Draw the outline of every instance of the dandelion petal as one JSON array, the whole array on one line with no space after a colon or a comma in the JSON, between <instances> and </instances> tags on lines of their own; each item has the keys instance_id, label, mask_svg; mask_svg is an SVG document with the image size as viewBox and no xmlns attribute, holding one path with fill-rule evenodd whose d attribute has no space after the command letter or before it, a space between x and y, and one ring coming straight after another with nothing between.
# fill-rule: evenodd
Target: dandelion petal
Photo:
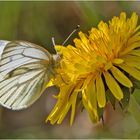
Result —
<instances>
[{"instance_id":1,"label":"dandelion petal","mask_svg":"<svg viewBox=\"0 0 140 140\"><path fill-rule=\"evenodd\" d=\"M140 49L135 49L137 50L132 50L129 54L137 56L140 56Z\"/></svg>"},{"instance_id":2,"label":"dandelion petal","mask_svg":"<svg viewBox=\"0 0 140 140\"><path fill-rule=\"evenodd\" d=\"M138 80L140 80L140 71L135 68L130 66L125 63L122 64L118 66L125 71Z\"/></svg>"},{"instance_id":3,"label":"dandelion petal","mask_svg":"<svg viewBox=\"0 0 140 140\"><path fill-rule=\"evenodd\" d=\"M103 82L101 76L100 77L96 79L96 86L97 94L97 98L98 104L100 108L104 107L106 103L105 90Z\"/></svg>"},{"instance_id":4,"label":"dandelion petal","mask_svg":"<svg viewBox=\"0 0 140 140\"><path fill-rule=\"evenodd\" d=\"M90 116L92 116L92 119L90 119L94 122L97 122L99 119L97 109L97 96L96 98L97 94L96 96L95 84L94 80L91 80L86 91L88 100L88 105L91 106L91 111L92 109L91 113L94 114Z\"/></svg>"},{"instance_id":5,"label":"dandelion petal","mask_svg":"<svg viewBox=\"0 0 140 140\"><path fill-rule=\"evenodd\" d=\"M114 77L123 85L129 88L133 86L131 81L117 68L113 66L111 69L111 71Z\"/></svg>"},{"instance_id":6,"label":"dandelion petal","mask_svg":"<svg viewBox=\"0 0 140 140\"><path fill-rule=\"evenodd\" d=\"M123 97L123 93L120 87L113 77L111 75L109 72L105 72L104 75L106 83L113 95L119 100L121 100Z\"/></svg>"}]
</instances>

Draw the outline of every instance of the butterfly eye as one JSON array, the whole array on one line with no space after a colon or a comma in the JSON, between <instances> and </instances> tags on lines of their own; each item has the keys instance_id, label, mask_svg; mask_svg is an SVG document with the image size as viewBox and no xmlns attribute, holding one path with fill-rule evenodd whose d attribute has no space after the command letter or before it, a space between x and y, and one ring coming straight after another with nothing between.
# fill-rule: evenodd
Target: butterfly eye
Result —
<instances>
[{"instance_id":1,"label":"butterfly eye","mask_svg":"<svg viewBox=\"0 0 140 140\"><path fill-rule=\"evenodd\" d=\"M56 63L59 62L62 57L62 55L60 54L55 54L57 55L53 55L53 59L54 59Z\"/></svg>"}]
</instances>

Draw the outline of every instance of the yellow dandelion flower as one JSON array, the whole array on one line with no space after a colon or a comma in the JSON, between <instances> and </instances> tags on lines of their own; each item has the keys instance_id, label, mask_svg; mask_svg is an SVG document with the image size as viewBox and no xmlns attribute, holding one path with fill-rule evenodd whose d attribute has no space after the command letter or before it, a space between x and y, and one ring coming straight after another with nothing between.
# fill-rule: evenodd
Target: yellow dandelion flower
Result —
<instances>
[{"instance_id":1,"label":"yellow dandelion flower","mask_svg":"<svg viewBox=\"0 0 140 140\"><path fill-rule=\"evenodd\" d=\"M61 55L63 56L60 63L60 68L57 69L58 74L54 80L54 84L60 87L60 91L57 97L57 102L54 108L48 116L47 121L49 120L52 124L56 123L60 124L70 109L71 113L70 124L72 125L74 119L75 111L77 105L77 101L80 95L84 108L87 110L92 121L95 122L99 121L100 117L99 109L103 109L107 102L107 90L109 90L113 96L117 101L121 101L123 99L124 95L122 88L123 87L129 88L133 87L133 84L129 77L129 75L140 81L140 34L139 30L140 26L137 26L138 16L134 12L130 18L126 18L126 13L122 12L119 17L114 17L108 24L101 21L98 26L98 28L93 28L89 31L89 35L79 32L80 39L74 39L75 46L68 45L67 47L61 46L56 46L56 48Z\"/></svg>"}]
</instances>

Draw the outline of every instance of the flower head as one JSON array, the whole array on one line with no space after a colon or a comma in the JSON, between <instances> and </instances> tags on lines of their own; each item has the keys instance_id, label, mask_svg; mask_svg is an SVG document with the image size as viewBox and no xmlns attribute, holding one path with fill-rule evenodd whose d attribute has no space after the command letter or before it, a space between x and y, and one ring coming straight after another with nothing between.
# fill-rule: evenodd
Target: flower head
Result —
<instances>
[{"instance_id":1,"label":"flower head","mask_svg":"<svg viewBox=\"0 0 140 140\"><path fill-rule=\"evenodd\" d=\"M138 32L140 26L137 27L138 16L134 12L130 18L126 18L126 13L122 12L119 17L114 17L108 24L101 21L98 26L98 28L93 28L90 30L88 35L81 32L79 34L80 39L74 39L75 46L68 45L67 47L61 46L56 46L56 48L61 55L63 56L60 63L60 68L57 69L58 74L54 80L54 84L60 87L60 91L57 97L57 102L54 108L50 114L47 119L53 124L57 122L58 124L61 123L68 112L71 108L71 115L70 124L72 124L74 119L75 110L79 96L81 96L82 103L85 109L87 110L92 121L95 122L99 121L100 117L99 110L105 107L108 100L107 97L107 91L109 90L113 96L117 101L121 101L123 99L124 95L122 88L123 87L129 88L133 87L133 82L130 80L129 75L133 77L138 80L140 80L140 43L140 32Z\"/></svg>"}]
</instances>

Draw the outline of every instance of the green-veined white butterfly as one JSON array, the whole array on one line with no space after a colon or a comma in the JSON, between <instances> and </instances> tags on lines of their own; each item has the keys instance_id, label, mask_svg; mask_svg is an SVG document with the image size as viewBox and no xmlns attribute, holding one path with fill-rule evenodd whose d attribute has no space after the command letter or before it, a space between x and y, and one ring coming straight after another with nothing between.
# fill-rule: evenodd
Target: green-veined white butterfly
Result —
<instances>
[{"instance_id":1,"label":"green-veined white butterfly","mask_svg":"<svg viewBox=\"0 0 140 140\"><path fill-rule=\"evenodd\" d=\"M17 110L18 110L26 108L36 101L41 95L43 91L44 91L47 84L53 75L54 73L54 67L56 66L58 55L51 55L48 51L41 47L32 43L31 43L24 41L8 41L0 40L0 49L3 50L1 54L0 65L0 104L5 107L10 109Z\"/></svg>"}]
</instances>

